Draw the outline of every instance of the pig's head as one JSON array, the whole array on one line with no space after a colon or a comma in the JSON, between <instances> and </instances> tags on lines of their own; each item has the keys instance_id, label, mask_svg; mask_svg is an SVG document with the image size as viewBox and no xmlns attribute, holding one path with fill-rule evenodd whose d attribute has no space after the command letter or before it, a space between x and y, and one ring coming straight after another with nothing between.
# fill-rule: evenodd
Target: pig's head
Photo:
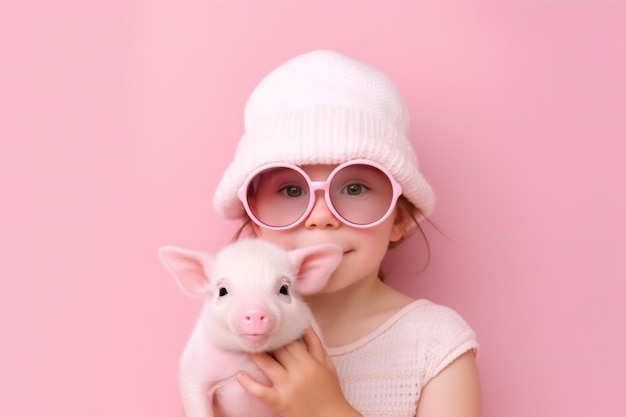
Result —
<instances>
[{"instance_id":1,"label":"pig's head","mask_svg":"<svg viewBox=\"0 0 626 417\"><path fill-rule=\"evenodd\" d=\"M208 327L207 333L215 345L228 350L252 352L271 351L299 338L310 323L311 312L300 296L316 293L321 290L341 260L343 252L340 246L330 244L301 248L288 251L261 239L244 239L227 246L216 255L169 246L159 249L160 257L165 266L178 280L184 290L190 294L207 297L200 323Z\"/></svg>"}]
</instances>

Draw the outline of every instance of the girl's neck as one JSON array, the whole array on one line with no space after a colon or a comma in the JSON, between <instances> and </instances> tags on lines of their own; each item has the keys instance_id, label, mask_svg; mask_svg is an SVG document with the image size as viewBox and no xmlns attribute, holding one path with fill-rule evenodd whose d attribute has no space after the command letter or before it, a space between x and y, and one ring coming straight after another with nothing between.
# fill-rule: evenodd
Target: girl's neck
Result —
<instances>
[{"instance_id":1,"label":"girl's neck","mask_svg":"<svg viewBox=\"0 0 626 417\"><path fill-rule=\"evenodd\" d=\"M331 293L322 293L306 298L322 334L324 340L327 347L338 347L355 341L365 336L380 326L390 317L413 300L413 299L397 291L376 278L371 280L365 279L341 290Z\"/></svg>"}]
</instances>

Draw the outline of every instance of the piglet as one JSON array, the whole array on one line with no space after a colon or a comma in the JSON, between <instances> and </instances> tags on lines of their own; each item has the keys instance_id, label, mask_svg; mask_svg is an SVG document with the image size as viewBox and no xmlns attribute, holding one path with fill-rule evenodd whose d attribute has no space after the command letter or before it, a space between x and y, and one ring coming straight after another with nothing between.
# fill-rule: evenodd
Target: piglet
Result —
<instances>
[{"instance_id":1,"label":"piglet","mask_svg":"<svg viewBox=\"0 0 626 417\"><path fill-rule=\"evenodd\" d=\"M180 358L179 381L186 417L240 417L247 416L264 417L277 416L268 406L246 392L236 380L236 375L241 371L245 371L258 381L270 385L269 380L248 357L248 352L269 352L300 338L307 327L314 324L311 312L301 296L315 293L321 290L342 258L342 248L336 245L322 245L302 248L288 251L261 239L244 239L231 244L220 251L216 255L169 246L160 249L159 254L164 265L176 278L187 293L205 297L203 309Z\"/></svg>"}]
</instances>

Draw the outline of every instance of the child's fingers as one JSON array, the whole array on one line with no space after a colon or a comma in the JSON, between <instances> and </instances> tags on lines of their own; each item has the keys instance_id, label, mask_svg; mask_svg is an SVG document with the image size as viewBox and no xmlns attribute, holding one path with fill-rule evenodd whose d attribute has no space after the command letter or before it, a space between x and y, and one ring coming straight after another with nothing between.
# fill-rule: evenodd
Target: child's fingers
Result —
<instances>
[{"instance_id":1,"label":"child's fingers","mask_svg":"<svg viewBox=\"0 0 626 417\"><path fill-rule=\"evenodd\" d=\"M312 357L319 361L324 358L325 351L321 341L315 332L310 327L305 330L301 340L296 340L272 352L272 356L282 365L288 369L294 363L300 362L308 357Z\"/></svg>"},{"instance_id":2,"label":"child's fingers","mask_svg":"<svg viewBox=\"0 0 626 417\"><path fill-rule=\"evenodd\" d=\"M305 344L307 348L310 353L314 358L328 366L332 366L332 362L329 357L325 348L320 338L312 327L308 327L302 337Z\"/></svg>"},{"instance_id":3,"label":"child's fingers","mask_svg":"<svg viewBox=\"0 0 626 417\"><path fill-rule=\"evenodd\" d=\"M321 352L325 352L325 350L321 340L317 334L312 327L308 327L303 334L302 338L307 348L313 356L317 357L317 354Z\"/></svg>"},{"instance_id":4,"label":"child's fingers","mask_svg":"<svg viewBox=\"0 0 626 417\"><path fill-rule=\"evenodd\" d=\"M318 361L323 359L325 351L321 342L317 335L312 329L308 328L303 335L301 340L294 341L272 352L272 354L278 362L288 369L298 363L305 363L306 360L312 358Z\"/></svg>"},{"instance_id":5,"label":"child's fingers","mask_svg":"<svg viewBox=\"0 0 626 417\"><path fill-rule=\"evenodd\" d=\"M281 363L274 358L270 355L266 353L258 353L254 354L249 354L250 359L256 364L259 368L271 381L275 381L279 379L284 374L285 370Z\"/></svg>"},{"instance_id":6,"label":"child's fingers","mask_svg":"<svg viewBox=\"0 0 626 417\"><path fill-rule=\"evenodd\" d=\"M251 377L245 372L241 372L237 374L237 380L242 387L249 393L265 402L270 403L272 402L274 394L274 389L258 382Z\"/></svg>"}]
</instances>

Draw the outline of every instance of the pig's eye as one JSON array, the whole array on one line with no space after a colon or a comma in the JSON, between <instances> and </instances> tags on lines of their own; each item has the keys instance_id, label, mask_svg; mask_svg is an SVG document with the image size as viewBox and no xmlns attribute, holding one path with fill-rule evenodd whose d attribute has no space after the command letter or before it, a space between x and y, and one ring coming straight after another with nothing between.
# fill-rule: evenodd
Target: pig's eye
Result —
<instances>
[{"instance_id":1,"label":"pig's eye","mask_svg":"<svg viewBox=\"0 0 626 417\"><path fill-rule=\"evenodd\" d=\"M228 294L228 292L226 288L222 287L220 288L219 289L219 297L222 297Z\"/></svg>"},{"instance_id":2,"label":"pig's eye","mask_svg":"<svg viewBox=\"0 0 626 417\"><path fill-rule=\"evenodd\" d=\"M284 284L280 287L279 292L284 295L289 295L289 290L288 286Z\"/></svg>"}]
</instances>

